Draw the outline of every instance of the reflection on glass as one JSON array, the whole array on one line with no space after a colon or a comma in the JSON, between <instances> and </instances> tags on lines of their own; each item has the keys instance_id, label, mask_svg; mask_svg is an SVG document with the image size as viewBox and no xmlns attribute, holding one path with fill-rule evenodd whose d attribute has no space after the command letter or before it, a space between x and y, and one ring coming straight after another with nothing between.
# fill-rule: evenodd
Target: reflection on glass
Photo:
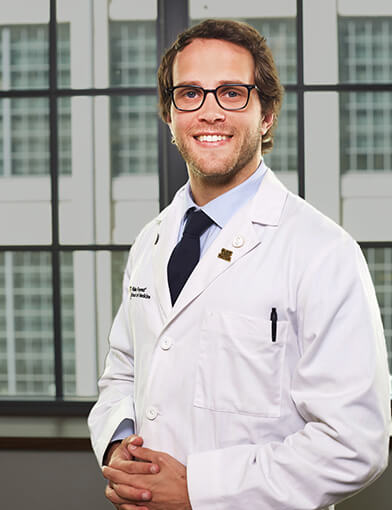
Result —
<instances>
[{"instance_id":1,"label":"reflection on glass","mask_svg":"<svg viewBox=\"0 0 392 510\"><path fill-rule=\"evenodd\" d=\"M58 159L59 175L72 175L72 162L71 158L72 154L71 152L72 148L71 143L72 143L71 134L71 97L60 97L58 100Z\"/></svg>"},{"instance_id":2,"label":"reflection on glass","mask_svg":"<svg viewBox=\"0 0 392 510\"><path fill-rule=\"evenodd\" d=\"M49 107L47 98L5 98L0 100L0 121L2 128L0 132L1 161L0 168L0 175L4 176L39 175L49 175Z\"/></svg>"},{"instance_id":3,"label":"reflection on glass","mask_svg":"<svg viewBox=\"0 0 392 510\"><path fill-rule=\"evenodd\" d=\"M73 280L74 276L73 261L73 254L70 252L61 253L61 316L62 338L63 377L64 393L66 396L75 394L76 390L75 355L75 335L74 312L74 285Z\"/></svg>"},{"instance_id":4,"label":"reflection on glass","mask_svg":"<svg viewBox=\"0 0 392 510\"><path fill-rule=\"evenodd\" d=\"M0 33L1 43L0 47L1 61L0 73L2 89L28 89L47 88L49 84L49 65L48 24L13 24L6 26L0 26Z\"/></svg>"},{"instance_id":5,"label":"reflection on glass","mask_svg":"<svg viewBox=\"0 0 392 510\"><path fill-rule=\"evenodd\" d=\"M52 292L52 275L50 254L42 252L6 252L0 254L0 301L1 305L0 320L0 395L35 396L55 396L53 339Z\"/></svg>"},{"instance_id":6,"label":"reflection on glass","mask_svg":"<svg viewBox=\"0 0 392 510\"><path fill-rule=\"evenodd\" d=\"M2 98L0 102L0 123L2 127L0 134L0 235L3 243L13 244L22 243L50 243L50 184L49 173L50 165L49 142L49 104L47 98Z\"/></svg>"},{"instance_id":7,"label":"reflection on glass","mask_svg":"<svg viewBox=\"0 0 392 510\"><path fill-rule=\"evenodd\" d=\"M340 146L341 172L345 173L359 171L376 172L392 172L392 92L351 92L340 94Z\"/></svg>"},{"instance_id":8,"label":"reflection on glass","mask_svg":"<svg viewBox=\"0 0 392 510\"><path fill-rule=\"evenodd\" d=\"M265 37L274 57L275 62L278 69L279 76L282 83L296 83L296 48L297 44L296 37L296 22L295 18L280 18L276 19L254 18L245 18L241 21L245 21L258 30L259 33Z\"/></svg>"},{"instance_id":9,"label":"reflection on glass","mask_svg":"<svg viewBox=\"0 0 392 510\"><path fill-rule=\"evenodd\" d=\"M285 94L281 112L278 119L278 123L275 131L274 140L274 145L271 153L265 154L265 162L275 171L297 171L297 98L295 93L289 92Z\"/></svg>"},{"instance_id":10,"label":"reflection on glass","mask_svg":"<svg viewBox=\"0 0 392 510\"><path fill-rule=\"evenodd\" d=\"M370 272L374 283L378 301L380 308L383 321L385 335L387 343L390 371L392 374L392 248L362 248L369 266Z\"/></svg>"},{"instance_id":11,"label":"reflection on glass","mask_svg":"<svg viewBox=\"0 0 392 510\"><path fill-rule=\"evenodd\" d=\"M139 86L154 85L156 81L157 50L156 45L156 24L155 20L127 20L125 21L110 21L109 25L110 35L110 81L112 86L130 86L135 85Z\"/></svg>"},{"instance_id":12,"label":"reflection on glass","mask_svg":"<svg viewBox=\"0 0 392 510\"><path fill-rule=\"evenodd\" d=\"M338 17L339 57L339 70L340 82L363 83L386 82L391 82L392 78L392 63L391 59L392 39L392 17Z\"/></svg>"},{"instance_id":13,"label":"reflection on glass","mask_svg":"<svg viewBox=\"0 0 392 510\"><path fill-rule=\"evenodd\" d=\"M109 252L100 253L75 251L61 253L61 306L63 373L64 391L65 396L94 396L96 392L97 372L96 345L102 342L106 348L107 338L112 321L121 301L122 295L122 279L127 257L129 251ZM95 326L106 322L106 326L102 329ZM108 290L99 295L99 288ZM2 345L0 338L0 357Z\"/></svg>"},{"instance_id":14,"label":"reflection on glass","mask_svg":"<svg viewBox=\"0 0 392 510\"><path fill-rule=\"evenodd\" d=\"M157 123L157 100L155 96L123 96L113 96L111 100L111 144L112 176L132 174L147 174L156 173L158 156L157 151L158 142Z\"/></svg>"},{"instance_id":15,"label":"reflection on glass","mask_svg":"<svg viewBox=\"0 0 392 510\"><path fill-rule=\"evenodd\" d=\"M70 23L57 23L57 73L58 87L65 88L70 88Z\"/></svg>"}]
</instances>

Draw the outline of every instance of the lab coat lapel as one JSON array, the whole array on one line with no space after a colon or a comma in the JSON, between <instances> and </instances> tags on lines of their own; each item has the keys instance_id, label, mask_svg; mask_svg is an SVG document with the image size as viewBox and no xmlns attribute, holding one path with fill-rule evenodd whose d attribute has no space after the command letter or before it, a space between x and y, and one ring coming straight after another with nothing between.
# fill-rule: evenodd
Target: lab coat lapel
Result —
<instances>
[{"instance_id":1,"label":"lab coat lapel","mask_svg":"<svg viewBox=\"0 0 392 510\"><path fill-rule=\"evenodd\" d=\"M167 275L167 265L171 254L177 242L178 236L178 232L182 215L183 187L177 193L173 200L172 204L159 215L156 220L158 224L157 235L158 240L153 247L152 262L154 278L158 301L160 308L165 320L172 311L172 307Z\"/></svg>"},{"instance_id":2,"label":"lab coat lapel","mask_svg":"<svg viewBox=\"0 0 392 510\"><path fill-rule=\"evenodd\" d=\"M186 283L177 300L168 319L171 320L193 300L205 290L222 272L230 270L236 262L260 244L265 231L264 226L278 226L288 191L273 174L270 169L267 172L257 193L253 199L234 215L209 248L198 264ZM218 256L224 249L232 253L223 258Z\"/></svg>"}]
</instances>

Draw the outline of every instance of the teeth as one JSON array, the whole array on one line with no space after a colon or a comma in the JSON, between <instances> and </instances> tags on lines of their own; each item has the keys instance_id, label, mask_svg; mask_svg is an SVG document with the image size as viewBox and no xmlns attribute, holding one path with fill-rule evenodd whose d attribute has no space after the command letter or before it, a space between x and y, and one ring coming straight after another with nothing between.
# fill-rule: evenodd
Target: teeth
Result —
<instances>
[{"instance_id":1,"label":"teeth","mask_svg":"<svg viewBox=\"0 0 392 510\"><path fill-rule=\"evenodd\" d=\"M228 138L227 136L217 135L204 135L197 137L197 139L202 142L214 142L226 140Z\"/></svg>"}]
</instances>

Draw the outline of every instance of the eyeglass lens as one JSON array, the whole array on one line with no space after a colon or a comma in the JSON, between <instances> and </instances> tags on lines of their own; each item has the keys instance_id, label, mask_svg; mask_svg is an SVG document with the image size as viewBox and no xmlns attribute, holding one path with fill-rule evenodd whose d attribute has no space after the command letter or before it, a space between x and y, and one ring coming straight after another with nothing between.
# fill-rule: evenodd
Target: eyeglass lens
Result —
<instances>
[{"instance_id":1,"label":"eyeglass lens","mask_svg":"<svg viewBox=\"0 0 392 510\"><path fill-rule=\"evenodd\" d=\"M245 107L248 101L249 91L247 87L239 85L229 86L224 85L217 88L215 96L220 106L226 109L239 109ZM174 89L173 94L173 99L176 107L183 110L194 110L199 108L203 101L205 92L202 88L187 86L181 86Z\"/></svg>"}]
</instances>

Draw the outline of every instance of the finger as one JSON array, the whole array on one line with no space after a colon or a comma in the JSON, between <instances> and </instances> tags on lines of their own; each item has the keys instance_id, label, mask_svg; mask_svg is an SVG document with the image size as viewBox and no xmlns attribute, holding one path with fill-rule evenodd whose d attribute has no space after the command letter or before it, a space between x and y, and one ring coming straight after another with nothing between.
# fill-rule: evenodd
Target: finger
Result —
<instances>
[{"instance_id":1,"label":"finger","mask_svg":"<svg viewBox=\"0 0 392 510\"><path fill-rule=\"evenodd\" d=\"M120 497L113 488L108 485L107 485L105 489L105 495L108 500L115 506L126 503L130 502Z\"/></svg>"},{"instance_id":2,"label":"finger","mask_svg":"<svg viewBox=\"0 0 392 510\"><path fill-rule=\"evenodd\" d=\"M130 474L154 474L160 471L159 465L155 463L145 462L117 459L116 459L107 466L103 466L102 471L105 477L105 468L107 467Z\"/></svg>"},{"instance_id":3,"label":"finger","mask_svg":"<svg viewBox=\"0 0 392 510\"><path fill-rule=\"evenodd\" d=\"M141 462L129 462L124 464L126 470L113 468L114 467L103 466L102 471L103 475L106 479L116 483L120 483L129 484L129 475L146 474L154 474L158 473L160 469L158 465L149 463Z\"/></svg>"},{"instance_id":4,"label":"finger","mask_svg":"<svg viewBox=\"0 0 392 510\"><path fill-rule=\"evenodd\" d=\"M131 445L129 448L130 453L137 459L143 460L147 462L153 462L157 463L165 461L164 460L162 452L155 451L148 448L140 447L136 447L135 445Z\"/></svg>"},{"instance_id":5,"label":"finger","mask_svg":"<svg viewBox=\"0 0 392 510\"><path fill-rule=\"evenodd\" d=\"M140 436L134 434L128 437L123 440L123 444L127 447L132 444L133 444L137 446L142 446L143 444L143 438Z\"/></svg>"},{"instance_id":6,"label":"finger","mask_svg":"<svg viewBox=\"0 0 392 510\"><path fill-rule=\"evenodd\" d=\"M118 507L119 510L149 510L148 507L136 505L130 504L123 504Z\"/></svg>"},{"instance_id":7,"label":"finger","mask_svg":"<svg viewBox=\"0 0 392 510\"><path fill-rule=\"evenodd\" d=\"M151 491L145 489L133 487L128 485L112 483L112 487L116 494L121 498L127 503L139 502L143 502L150 501L152 496Z\"/></svg>"}]
</instances>

